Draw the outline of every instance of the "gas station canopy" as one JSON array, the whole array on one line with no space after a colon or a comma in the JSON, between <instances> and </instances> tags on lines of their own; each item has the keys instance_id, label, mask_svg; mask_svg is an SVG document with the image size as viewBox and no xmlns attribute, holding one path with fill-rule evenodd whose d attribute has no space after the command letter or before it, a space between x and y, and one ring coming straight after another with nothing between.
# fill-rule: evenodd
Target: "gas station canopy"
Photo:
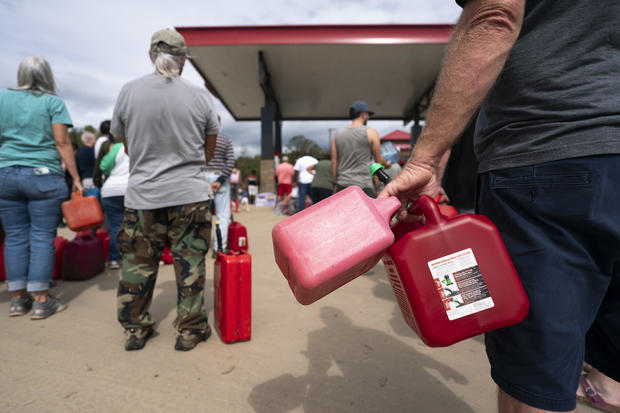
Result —
<instances>
[{"instance_id":1,"label":"gas station canopy","mask_svg":"<svg viewBox=\"0 0 620 413\"><path fill-rule=\"evenodd\" d=\"M445 47L452 31L453 25L322 25L314 26L185 27L176 27L187 42L192 63L214 95L219 98L236 120L265 120L261 110L267 105L273 107L273 120L315 120L348 119L348 106L355 100L365 100L375 113L372 119L418 120L422 117L440 66Z\"/></svg>"}]
</instances>

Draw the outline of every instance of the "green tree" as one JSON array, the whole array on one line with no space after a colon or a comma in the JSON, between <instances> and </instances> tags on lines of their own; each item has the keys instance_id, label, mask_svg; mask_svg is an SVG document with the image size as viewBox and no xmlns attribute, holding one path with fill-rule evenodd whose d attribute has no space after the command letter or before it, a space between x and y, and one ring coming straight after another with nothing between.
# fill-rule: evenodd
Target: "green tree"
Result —
<instances>
[{"instance_id":1,"label":"green tree","mask_svg":"<svg viewBox=\"0 0 620 413\"><path fill-rule=\"evenodd\" d=\"M293 165L297 159L307 154L308 154L320 160L324 155L329 154L329 150L324 149L312 140L307 138L303 135L296 135L290 139L286 147L286 153L289 157Z\"/></svg>"}]
</instances>

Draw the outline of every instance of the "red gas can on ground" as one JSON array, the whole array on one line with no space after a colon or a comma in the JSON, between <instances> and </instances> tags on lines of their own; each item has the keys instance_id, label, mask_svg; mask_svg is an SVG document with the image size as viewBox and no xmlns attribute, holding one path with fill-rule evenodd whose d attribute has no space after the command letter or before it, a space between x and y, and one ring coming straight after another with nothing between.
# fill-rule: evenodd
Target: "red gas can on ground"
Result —
<instances>
[{"instance_id":1,"label":"red gas can on ground","mask_svg":"<svg viewBox=\"0 0 620 413\"><path fill-rule=\"evenodd\" d=\"M69 241L65 238L61 236L57 236L54 242L55 252L54 258L55 258L54 264L54 268L52 276L52 280L57 280L62 278L62 260L64 252L64 248Z\"/></svg>"},{"instance_id":2,"label":"red gas can on ground","mask_svg":"<svg viewBox=\"0 0 620 413\"><path fill-rule=\"evenodd\" d=\"M251 256L245 252L224 254L218 251L214 265L214 303L215 325L223 342L228 343L250 340L251 336Z\"/></svg>"},{"instance_id":3,"label":"red gas can on ground","mask_svg":"<svg viewBox=\"0 0 620 413\"><path fill-rule=\"evenodd\" d=\"M103 249L103 244L101 239L91 234L77 236L65 245L62 257L62 278L66 280L86 280L104 271L105 265Z\"/></svg>"},{"instance_id":4,"label":"red gas can on ground","mask_svg":"<svg viewBox=\"0 0 620 413\"><path fill-rule=\"evenodd\" d=\"M440 213L436 203L429 196L421 196L413 206L426 217L426 223L409 232L401 230L404 224L398 224L394 231L401 236L389 249L382 259L405 321L420 337L424 343L432 347L447 346L482 333L518 323L527 315L529 308L528 299L497 229L489 219L480 215L464 214L448 219Z\"/></svg>"},{"instance_id":5,"label":"red gas can on ground","mask_svg":"<svg viewBox=\"0 0 620 413\"><path fill-rule=\"evenodd\" d=\"M249 246L247 235L247 228L237 221L232 221L228 228L227 249L230 251L237 251L235 252L248 251Z\"/></svg>"},{"instance_id":6,"label":"red gas can on ground","mask_svg":"<svg viewBox=\"0 0 620 413\"><path fill-rule=\"evenodd\" d=\"M394 240L394 236L388 225L391 217L401 205L400 201L394 197L379 200L368 197L359 187L353 186L341 191L280 222L273 228L272 235L275 259L297 300L302 304L310 304L373 268Z\"/></svg>"}]
</instances>

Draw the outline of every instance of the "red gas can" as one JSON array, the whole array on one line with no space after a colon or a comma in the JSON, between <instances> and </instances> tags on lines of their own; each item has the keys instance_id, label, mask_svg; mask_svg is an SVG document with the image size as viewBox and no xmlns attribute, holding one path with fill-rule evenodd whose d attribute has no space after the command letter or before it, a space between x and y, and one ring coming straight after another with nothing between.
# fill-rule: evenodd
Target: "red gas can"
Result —
<instances>
[{"instance_id":1,"label":"red gas can","mask_svg":"<svg viewBox=\"0 0 620 413\"><path fill-rule=\"evenodd\" d=\"M64 252L64 248L69 241L65 238L61 236L57 236L54 242L55 252L54 258L55 258L54 264L54 268L52 276L52 280L57 280L62 278L62 260Z\"/></svg>"},{"instance_id":2,"label":"red gas can","mask_svg":"<svg viewBox=\"0 0 620 413\"><path fill-rule=\"evenodd\" d=\"M78 192L74 192L71 199L62 203L62 212L69 228L74 231L80 231L85 229L98 227L103 224L104 219L101 207L96 197L92 196L82 196L82 194Z\"/></svg>"},{"instance_id":3,"label":"red gas can","mask_svg":"<svg viewBox=\"0 0 620 413\"><path fill-rule=\"evenodd\" d=\"M227 249L230 251L235 251L239 252L248 250L249 246L248 244L247 231L246 227L236 221L232 221L228 228Z\"/></svg>"},{"instance_id":4,"label":"red gas can","mask_svg":"<svg viewBox=\"0 0 620 413\"><path fill-rule=\"evenodd\" d=\"M518 323L528 314L529 302L503 242L497 229L489 219L481 215L463 214L449 219L441 214L435 201L427 196L422 196L414 203L414 209L423 214L426 220L424 225L415 224L410 232L402 231L403 223L394 228L397 240L382 259L405 321L420 337L428 345L433 347L446 346L488 331Z\"/></svg>"},{"instance_id":5,"label":"red gas can","mask_svg":"<svg viewBox=\"0 0 620 413\"><path fill-rule=\"evenodd\" d=\"M228 343L250 340L251 336L251 256L244 252L237 253L231 252L224 254L218 251L214 265L214 303L215 325L223 342Z\"/></svg>"},{"instance_id":6,"label":"red gas can","mask_svg":"<svg viewBox=\"0 0 620 413\"><path fill-rule=\"evenodd\" d=\"M65 245L62 257L62 277L66 280L86 280L104 271L105 266L103 250L103 244L101 239L91 234L77 236Z\"/></svg>"},{"instance_id":7,"label":"red gas can","mask_svg":"<svg viewBox=\"0 0 620 413\"><path fill-rule=\"evenodd\" d=\"M272 231L275 259L297 300L304 305L310 304L373 268L381 259L387 249L395 240L389 225L390 217L400 208L401 202L394 197L379 200L368 197L359 186L351 186L276 224Z\"/></svg>"}]
</instances>

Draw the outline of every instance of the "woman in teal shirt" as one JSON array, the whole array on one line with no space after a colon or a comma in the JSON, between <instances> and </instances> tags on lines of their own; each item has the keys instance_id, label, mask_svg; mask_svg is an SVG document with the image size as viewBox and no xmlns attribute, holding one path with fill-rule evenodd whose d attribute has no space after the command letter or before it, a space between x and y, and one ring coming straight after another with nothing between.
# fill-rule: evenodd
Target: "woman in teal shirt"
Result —
<instances>
[{"instance_id":1,"label":"woman in teal shirt","mask_svg":"<svg viewBox=\"0 0 620 413\"><path fill-rule=\"evenodd\" d=\"M61 160L73 178L75 190L82 191L67 127L73 123L62 100L56 96L54 78L49 64L40 57L28 56L20 64L18 70L18 88L0 91L0 220L6 234L5 248L4 252L8 289L12 294L8 316L23 316L32 308L32 319L42 319L66 308L66 304L48 293L54 262L54 248L53 244L61 217L61 204L68 196Z\"/></svg>"}]
</instances>

